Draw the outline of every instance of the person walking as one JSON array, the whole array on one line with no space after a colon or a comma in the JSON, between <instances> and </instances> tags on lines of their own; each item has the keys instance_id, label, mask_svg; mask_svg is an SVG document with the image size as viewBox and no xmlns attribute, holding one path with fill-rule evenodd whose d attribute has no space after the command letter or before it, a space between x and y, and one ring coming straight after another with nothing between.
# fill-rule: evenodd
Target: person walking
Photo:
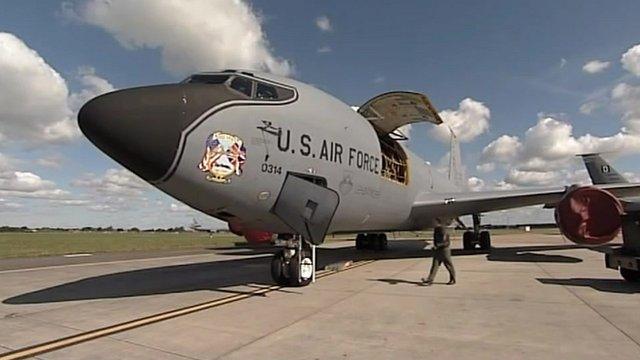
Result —
<instances>
[{"instance_id":1,"label":"person walking","mask_svg":"<svg viewBox=\"0 0 640 360\"><path fill-rule=\"evenodd\" d=\"M443 262L449 273L450 279L447 285L452 285L456 283L455 269L454 268L451 256L450 239L449 235L441 225L434 228L433 239L433 260L430 272L427 278L422 278L423 283L426 285L432 285L440 266Z\"/></svg>"}]
</instances>

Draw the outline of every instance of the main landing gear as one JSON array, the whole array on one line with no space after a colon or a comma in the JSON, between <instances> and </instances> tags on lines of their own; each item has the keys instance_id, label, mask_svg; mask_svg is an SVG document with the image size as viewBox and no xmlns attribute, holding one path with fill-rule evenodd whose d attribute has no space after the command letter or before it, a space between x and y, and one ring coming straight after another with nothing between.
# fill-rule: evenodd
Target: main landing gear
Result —
<instances>
[{"instance_id":1,"label":"main landing gear","mask_svg":"<svg viewBox=\"0 0 640 360\"><path fill-rule=\"evenodd\" d=\"M356 249L361 250L366 249L379 251L388 249L388 242L387 237L385 233L379 233L363 234L361 233L356 236Z\"/></svg>"},{"instance_id":2,"label":"main landing gear","mask_svg":"<svg viewBox=\"0 0 640 360\"><path fill-rule=\"evenodd\" d=\"M283 249L274 254L271 263L271 276L278 285L285 286L299 287L309 285L313 280L315 270L314 257L311 245L297 236L292 237L294 238L282 241Z\"/></svg>"},{"instance_id":3,"label":"main landing gear","mask_svg":"<svg viewBox=\"0 0 640 360\"><path fill-rule=\"evenodd\" d=\"M640 283L640 210L629 209L622 217L622 226L623 244L620 248L612 249L611 252L605 254L605 263L607 268L619 270L620 274L625 281L633 283Z\"/></svg>"},{"instance_id":4,"label":"main landing gear","mask_svg":"<svg viewBox=\"0 0 640 360\"><path fill-rule=\"evenodd\" d=\"M484 230L480 232L480 214L472 214L473 222L473 231L465 231L463 234L463 250L474 250L478 245L481 250L487 251L491 249L491 237L489 231Z\"/></svg>"}]
</instances>

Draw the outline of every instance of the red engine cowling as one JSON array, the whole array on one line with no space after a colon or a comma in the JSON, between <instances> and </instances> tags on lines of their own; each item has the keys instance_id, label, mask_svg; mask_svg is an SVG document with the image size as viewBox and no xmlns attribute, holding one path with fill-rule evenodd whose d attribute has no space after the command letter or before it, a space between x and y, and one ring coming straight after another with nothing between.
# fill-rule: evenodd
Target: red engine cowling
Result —
<instances>
[{"instance_id":1,"label":"red engine cowling","mask_svg":"<svg viewBox=\"0 0 640 360\"><path fill-rule=\"evenodd\" d=\"M606 243L612 240L619 234L622 223L621 216L623 212L622 204L614 195L604 190L589 186L585 186L569 190L556 206L555 211L555 220L562 233L570 240L575 243L585 245L598 245Z\"/></svg>"},{"instance_id":2,"label":"red engine cowling","mask_svg":"<svg viewBox=\"0 0 640 360\"><path fill-rule=\"evenodd\" d=\"M245 229L239 222L235 221L229 221L228 224L229 230L234 234L240 236L244 236L247 241L251 244L255 244L271 242L273 237L273 233L259 230Z\"/></svg>"}]
</instances>

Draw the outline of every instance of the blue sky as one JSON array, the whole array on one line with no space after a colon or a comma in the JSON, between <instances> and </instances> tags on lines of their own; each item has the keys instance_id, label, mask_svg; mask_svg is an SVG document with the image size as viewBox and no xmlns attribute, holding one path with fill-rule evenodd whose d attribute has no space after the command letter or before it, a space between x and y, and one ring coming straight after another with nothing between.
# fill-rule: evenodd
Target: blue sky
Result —
<instances>
[{"instance_id":1,"label":"blue sky","mask_svg":"<svg viewBox=\"0 0 640 360\"><path fill-rule=\"evenodd\" d=\"M25 49L30 49L62 78L70 97L52 100L52 106L62 106L72 120L78 106L73 103L111 89L180 80L192 70L211 70L221 64L256 67L287 74L319 87L354 106L380 93L392 90L413 90L426 93L463 138L462 157L474 188L483 189L560 185L587 179L573 154L583 151L615 151L612 162L634 180L640 170L636 159L640 150L640 126L634 130L636 118L640 124L640 46L640 28L637 24L639 1L538 1L534 2L486 1L431 2L427 1L196 1L183 3L179 12L164 5L164 1L81 1L6 1L0 14L0 32L13 36L0 50L0 72L11 73L20 62L40 66ZM24 120L33 118L26 106L23 114L0 109L0 155L0 224L16 225L82 226L86 225L147 226L185 225L194 217L206 225L220 224L185 208L178 202L138 182L69 127L56 139L25 130ZM410 147L436 166L448 151L446 139L426 125L412 127ZM532 209L510 214L494 214L493 221L530 219ZM13 77L0 75L0 98L14 90ZM212 46L220 41L251 49L252 59L239 57L240 48ZM7 44L23 43L20 54L31 60L19 62ZM47 82L35 79L39 96L48 100ZM176 48L191 55L172 60L167 53ZM246 33L259 33L261 41L240 40ZM212 25L199 35L199 21ZM535 216L548 221L549 214L536 211ZM38 127L54 120L39 117Z\"/></svg>"}]
</instances>

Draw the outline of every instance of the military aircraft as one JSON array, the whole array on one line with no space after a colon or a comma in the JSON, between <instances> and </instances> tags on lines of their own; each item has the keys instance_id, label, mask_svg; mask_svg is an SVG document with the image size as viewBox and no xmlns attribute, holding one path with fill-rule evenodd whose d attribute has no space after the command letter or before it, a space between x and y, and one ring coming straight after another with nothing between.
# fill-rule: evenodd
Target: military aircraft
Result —
<instances>
[{"instance_id":1,"label":"military aircraft","mask_svg":"<svg viewBox=\"0 0 640 360\"><path fill-rule=\"evenodd\" d=\"M479 230L480 213L539 204L561 208L556 214L562 230L578 243L597 244L613 239L620 232L621 197L640 195L640 183L607 183L584 187L567 187L477 192L470 192L465 189L459 169L459 151L452 151L449 175L441 174L402 144L406 138L399 129L404 125L421 122L444 126L436 110L425 95L407 91L389 92L374 97L354 111L350 106L323 91L295 80L253 71L226 70L194 74L180 83L124 89L96 97L84 105L78 115L79 128L93 144L122 165L159 189L197 210L227 222L231 231L245 236L249 242L265 242L277 237L284 248L273 256L271 272L276 283L294 286L306 285L312 280L314 268L313 246L321 243L327 233L357 232L356 248L382 250L388 246L385 232L446 227L462 215L473 215L474 228L463 235L464 249L480 248L487 250L491 247L490 232Z\"/></svg>"}]
</instances>

